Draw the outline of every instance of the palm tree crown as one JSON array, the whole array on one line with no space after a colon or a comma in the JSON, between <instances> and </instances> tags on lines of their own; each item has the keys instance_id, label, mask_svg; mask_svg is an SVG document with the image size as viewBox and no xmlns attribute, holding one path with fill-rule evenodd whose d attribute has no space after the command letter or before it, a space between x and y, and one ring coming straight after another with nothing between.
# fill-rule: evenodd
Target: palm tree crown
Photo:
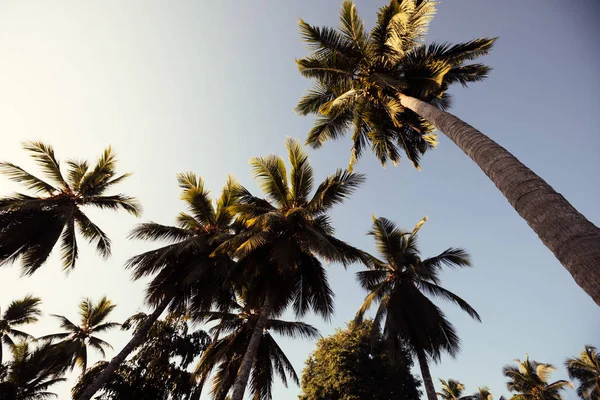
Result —
<instances>
[{"instance_id":1,"label":"palm tree crown","mask_svg":"<svg viewBox=\"0 0 600 400\"><path fill-rule=\"evenodd\" d=\"M399 163L402 151L419 168L420 155L437 144L432 125L413 112L403 107L399 99L399 93L414 97L444 109L450 106L450 97L447 91L452 84L461 83L464 87L470 82L484 80L490 68L481 64L466 63L488 53L496 39L484 38L454 45L443 43L424 44L424 39L435 10L435 2L428 0L393 0L380 9L375 27L367 32L353 2L346 0L342 6L339 29L314 27L301 20L300 29L303 38L308 44L313 54L297 61L301 74L316 81L314 88L300 100L296 108L301 115L314 114L318 115L315 125L309 133L307 143L318 149L325 141L339 139L352 125L353 129L350 166L354 165L368 144L382 164L388 162Z\"/></svg>"},{"instance_id":2,"label":"palm tree crown","mask_svg":"<svg viewBox=\"0 0 600 400\"><path fill-rule=\"evenodd\" d=\"M233 384L260 314L259 310L254 310L236 302L232 302L229 312L200 312L194 316L196 320L207 322L219 322L212 329L215 339L205 352L195 369L195 374L203 385L215 367L218 368L212 379L212 395L215 400L224 400ZM298 385L299 379L292 365L272 336L271 332L294 338L306 338L313 339L319 336L318 331L310 325L300 322L289 322L269 317L261 338L256 359L253 365L250 381L250 388L253 400L271 400L274 375L278 375L287 388L287 375ZM218 338L221 333L226 335Z\"/></svg>"},{"instance_id":3,"label":"palm tree crown","mask_svg":"<svg viewBox=\"0 0 600 400\"><path fill-rule=\"evenodd\" d=\"M42 315L39 307L42 299L28 295L22 299L11 302L2 315L0 313L0 365L2 362L2 356L3 352L2 347L3 343L10 346L14 345L14 338L27 339L32 339L32 336L22 331L15 328L16 326L28 324L38 321L38 317Z\"/></svg>"},{"instance_id":4,"label":"palm tree crown","mask_svg":"<svg viewBox=\"0 0 600 400\"><path fill-rule=\"evenodd\" d=\"M586 345L584 351L581 352L579 357L567 359L565 363L570 379L575 379L579 381L579 385L577 389L577 393L579 397L585 400L596 400L600 399L600 354L595 347Z\"/></svg>"},{"instance_id":5,"label":"palm tree crown","mask_svg":"<svg viewBox=\"0 0 600 400\"><path fill-rule=\"evenodd\" d=\"M567 387L574 387L571 383L567 381L561 380L549 383L550 374L557 369L550 364L539 363L535 361L529 360L528 354L524 361L519 360L515 360L518 364L516 367L511 365L503 367L503 374L509 379L507 386L510 391L519 393L510 398L513 400L562 400L561 392Z\"/></svg>"},{"instance_id":6,"label":"palm tree crown","mask_svg":"<svg viewBox=\"0 0 600 400\"><path fill-rule=\"evenodd\" d=\"M96 350L105 358L105 348L113 349L110 344L94 335L120 326L120 324L115 322L105 322L109 315L114 309L117 306L104 296L99 302L94 304L92 300L88 299L83 300L79 305L80 325L75 324L65 317L61 315L52 315L60 321L60 326L65 332L43 336L39 339L43 340L52 341L57 339L60 340L56 345L64 349L72 355L72 367L76 362L85 372L87 365L87 347L88 345Z\"/></svg>"},{"instance_id":7,"label":"palm tree crown","mask_svg":"<svg viewBox=\"0 0 600 400\"><path fill-rule=\"evenodd\" d=\"M12 360L7 363L7 370L4 377L0 376L0 389L9 392L14 397L7 397L17 400L43 400L58 396L48 390L55 384L67 380L63 377L68 367L68 356L59 348L49 343L45 343L33 348L29 342L21 342L11 346L12 354Z\"/></svg>"},{"instance_id":8,"label":"palm tree crown","mask_svg":"<svg viewBox=\"0 0 600 400\"><path fill-rule=\"evenodd\" d=\"M65 270L74 268L78 255L76 230L91 243L95 243L98 253L107 258L111 252L111 242L107 235L83 213L82 207L89 206L112 210L123 209L136 216L140 213L141 207L134 198L122 194L106 195L106 191L127 178L130 174L116 175L116 158L110 147L106 149L93 167L85 161L67 160L67 173L65 178L52 147L40 142L31 142L24 145L25 150L31 153L32 157L50 180L51 184L31 174L20 167L8 162L0 162L0 171L10 179L22 184L36 195L17 193L11 196L0 198L0 266L20 259L24 274L32 274L46 261L56 243L61 240L61 256Z\"/></svg>"},{"instance_id":9,"label":"palm tree crown","mask_svg":"<svg viewBox=\"0 0 600 400\"><path fill-rule=\"evenodd\" d=\"M456 400L463 399L465 400L469 397L463 397L462 395L465 389L463 384L456 380L450 379L447 381L440 379L440 382L442 386L442 391L437 393L438 396L445 400Z\"/></svg>"},{"instance_id":10,"label":"palm tree crown","mask_svg":"<svg viewBox=\"0 0 600 400\"><path fill-rule=\"evenodd\" d=\"M266 199L256 197L240 184L235 189L236 200L228 210L237 217L235 222L239 229L235 236L221 245L217 251L226 252L238 262L232 275L242 277L238 280L243 283L249 291L245 296L246 302L255 309L259 309L268 293L275 308L292 305L296 315L301 316L311 309L327 319L333 313L333 293L328 284L325 271L318 257L328 261L345 264L366 259L364 253L335 237L334 230L328 215L333 206L342 202L365 180L363 175L340 170L326 178L311 195L314 185L314 174L307 155L295 140L287 139L286 144L291 167L289 178L283 159L274 155L250 159L250 163L256 180L266 195Z\"/></svg>"},{"instance_id":11,"label":"palm tree crown","mask_svg":"<svg viewBox=\"0 0 600 400\"><path fill-rule=\"evenodd\" d=\"M216 247L231 236L232 230L231 226L232 218L228 212L228 207L232 204L234 181L229 177L219 197L214 205L202 178L190 172L178 174L177 178L182 192L181 199L186 203L188 210L179 214L177 218L177 226L169 226L151 222L138 225L130 234L130 238L144 240L173 242L165 246L138 255L128 260L127 267L132 269L134 279L154 275L147 289L147 302L155 307L166 298L172 298L171 307L174 310L186 304L197 309L209 310L217 292L218 282L223 280L230 267L231 261L228 256L212 254Z\"/></svg>"},{"instance_id":12,"label":"palm tree crown","mask_svg":"<svg viewBox=\"0 0 600 400\"><path fill-rule=\"evenodd\" d=\"M357 274L360 285L369 292L356 317L357 323L361 321L374 302L379 303L374 319L373 330L379 330L383 323L383 338L391 345L392 353L405 342L418 359L429 400L434 400L436 396L435 391L428 367L428 359L438 361L444 351L454 357L460 349L460 341L452 324L447 320L445 315L426 295L433 296L452 301L473 318L480 321L478 313L464 300L440 285L439 275L443 267L470 267L470 260L467 252L461 249L450 248L438 255L427 259L421 259L417 245L417 233L426 220L421 220L411 232L402 231L391 221L385 218L374 218L373 226L369 234L374 236L377 249L382 256L383 260L372 258L372 268Z\"/></svg>"}]
</instances>

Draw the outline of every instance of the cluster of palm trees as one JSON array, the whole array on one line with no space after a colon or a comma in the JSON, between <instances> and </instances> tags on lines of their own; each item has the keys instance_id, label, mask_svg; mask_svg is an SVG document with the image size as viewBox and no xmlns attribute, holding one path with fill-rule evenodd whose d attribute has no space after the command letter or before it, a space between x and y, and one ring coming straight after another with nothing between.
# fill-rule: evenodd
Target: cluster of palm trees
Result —
<instances>
[{"instance_id":1,"label":"cluster of palm trees","mask_svg":"<svg viewBox=\"0 0 600 400\"><path fill-rule=\"evenodd\" d=\"M299 29L313 53L297 61L301 74L316 81L315 88L298 102L298 113L318 115L307 141L314 149L353 130L350 168L338 170L316 185L313 170L301 145L291 138L286 141L289 167L281 157L273 155L251 159L251 170L264 195L258 197L230 177L214 202L201 177L189 172L177 176L187 210L176 217L176 227L150 222L138 225L130 234L130 239L163 242L162 246L131 258L126 264L134 279L149 278L145 302L154 311L139 322L128 344L77 391L77 399L87 400L108 384L134 350L139 349L161 314L186 315L195 322L215 322L213 341L204 353L194 376L201 387L211 375L214 398L241 400L249 383L254 398L269 399L274 374L297 381L295 372L270 332L314 338L317 330L301 322L277 319L288 309L299 319L311 311L329 320L335 308L323 261L347 265L361 262L367 269L357 274L360 285L369 293L355 318L360 321L373 304L377 304L373 329L380 329L391 348L405 344L417 358L429 400L437 398L428 365L446 353L455 356L459 348L459 335L431 298L439 298L453 302L477 321L481 318L466 301L439 285L441 268L470 266L468 252L451 247L435 257L422 258L415 241L425 218L411 231L403 231L387 218L374 218L372 231L381 260L337 238L330 218L331 208L347 199L366 178L353 168L368 145L382 163L398 163L403 153L417 168L424 153L436 145L434 127L445 133L480 166L588 294L600 305L600 230L512 155L477 130L444 111L449 105L448 87L457 82L463 85L484 79L489 71L486 65L468 62L488 53L495 39L482 38L458 45L423 43L436 4L428 0L392 0L379 11L376 26L367 33L352 1L343 1L340 29L314 27L301 20ZM95 163L73 160L60 164L51 146L35 141L24 146L51 181L43 180L12 163L0 162L0 171L32 192L0 198L0 266L19 262L25 275L31 275L46 262L59 241L64 269L75 269L79 251L78 234L94 245L101 257L109 257L112 243L105 233L83 213L88 207L126 211L137 216L142 210L137 200L127 195L107 193L130 175L116 173L116 156L108 147ZM15 374L15 360L30 360L55 342L69 342L70 361L86 368L88 344L102 353L108 344L91 334L117 326L104 320L114 306L105 298L99 303L82 302L81 313L88 318L79 326L57 315L65 332L43 338L42 344L31 351L31 344L15 344L11 337L20 334L0 324L3 339L13 347L13 360L7 374ZM47 367L48 376L59 380L60 371ZM39 315L32 313L21 322L33 321Z\"/></svg>"},{"instance_id":2,"label":"cluster of palm trees","mask_svg":"<svg viewBox=\"0 0 600 400\"><path fill-rule=\"evenodd\" d=\"M508 365L503 368L503 375L508 378L507 387L510 392L516 392L510 400L562 400L562 390L575 387L572 383L564 380L550 382L550 374L557 370L553 365L534 361L526 355L525 361L515 360L518 365ZM580 398L584 400L600 399L600 354L593 346L585 346L579 357L569 358L564 362L570 378L578 381L577 393ZM488 387L479 387L476 393L469 395L464 395L465 387L461 382L451 379L447 381L440 379L441 389L437 394L442 400L492 400L493 397ZM505 398L501 396L501 400Z\"/></svg>"}]
</instances>

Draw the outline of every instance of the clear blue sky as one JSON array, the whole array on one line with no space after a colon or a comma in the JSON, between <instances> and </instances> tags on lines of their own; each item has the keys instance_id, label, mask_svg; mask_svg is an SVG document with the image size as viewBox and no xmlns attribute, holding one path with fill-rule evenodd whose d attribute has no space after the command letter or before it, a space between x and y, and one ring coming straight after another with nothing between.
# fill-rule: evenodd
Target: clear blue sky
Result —
<instances>
[{"instance_id":1,"label":"clear blue sky","mask_svg":"<svg viewBox=\"0 0 600 400\"><path fill-rule=\"evenodd\" d=\"M307 54L296 29L299 16L313 24L336 25L341 1L184 1L174 2L109 0L104 2L61 1L57 2L3 1L0 7L0 159L32 167L20 149L21 140L41 139L54 145L59 157L94 158L110 143L119 153L121 169L136 174L119 189L139 197L146 209L141 221L125 215L91 212L92 217L114 238L114 256L105 263L84 243L78 269L64 277L56 256L32 278L20 279L17 266L0 268L0 305L31 292L43 298L45 314L60 313L75 318L79 299L107 295L119 305L113 317L121 321L141 307L143 282L131 283L122 266L127 258L152 246L123 240L135 222L150 220L170 224L181 209L175 174L189 169L204 177L212 190L219 191L229 172L253 189L247 161L250 157L283 152L286 135L304 139L313 118L296 116L292 107L311 83L298 75L293 59ZM515 358L529 357L559 366L555 379L565 378L564 358L578 353L585 344L600 346L600 317L597 306L587 297L478 168L443 136L439 148L426 156L420 173L407 162L384 170L368 155L357 167L370 178L353 198L333 213L339 236L357 246L375 251L367 235L372 213L392 219L409 229L425 214L430 219L420 233L423 255L434 255L453 245L471 251L475 268L445 273L443 284L469 301L482 314L483 324L475 323L453 306L444 307L462 337L463 349L455 361L447 357L431 370L435 378L459 378L470 391L487 384L497 396L507 393L501 368ZM596 21L600 10L593 0L572 2L553 0L446 0L441 2L427 40L463 41L482 36L500 36L495 49L484 61L494 68L488 80L469 89L453 88L455 113L502 144L557 189L594 223L600 224L598 173L600 169L598 50ZM352 318L364 295L355 284L354 269L331 265L328 275L337 295L336 315L331 324L309 317L325 336ZM344 140L309 154L320 178L347 164L350 144ZM314 343L280 341L299 372ZM358 1L359 10L370 27L383 0ZM50 333L59 327L48 317L30 330L35 334ZM294 386L287 390L277 384L275 399L295 399L300 389ZM116 332L105 337L119 349L128 335ZM16 189L4 179L0 181L0 194ZM58 389L61 399L69 398L67 384ZM576 399L573 390L565 398Z\"/></svg>"}]
</instances>

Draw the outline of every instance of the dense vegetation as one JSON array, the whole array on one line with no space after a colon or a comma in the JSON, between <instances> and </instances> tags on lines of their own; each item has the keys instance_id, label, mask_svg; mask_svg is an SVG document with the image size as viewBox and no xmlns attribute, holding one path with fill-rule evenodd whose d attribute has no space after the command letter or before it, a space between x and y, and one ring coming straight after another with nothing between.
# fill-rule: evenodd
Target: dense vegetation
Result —
<instances>
[{"instance_id":1,"label":"dense vegetation","mask_svg":"<svg viewBox=\"0 0 600 400\"><path fill-rule=\"evenodd\" d=\"M418 167L424 154L436 144L435 127L445 133L485 171L551 250L563 249L557 256L577 281L600 305L598 266L591 264L600 252L600 231L530 170L480 132L444 111L449 105L448 89L457 82L463 85L485 79L490 68L471 61L490 52L495 39L483 38L457 45L423 43L436 4L428 0L393 0L379 10L376 26L367 33L352 1L343 2L340 29L318 28L300 21L301 34L311 48L311 54L297 61L301 73L317 85L297 104L298 113L318 115L307 141L314 149L353 130L350 167L333 171L319 183L304 148L294 139L286 139L287 160L274 154L250 159L251 170L262 194L253 193L230 177L217 198L212 198L202 178L189 171L176 176L186 210L177 215L175 226L145 221L132 229L129 239L160 242L157 248L131 257L126 264L134 279L148 279L144 305L152 310L150 314L139 313L120 323L109 318L116 305L106 298L81 300L78 320L71 319L69 309L50 316L58 320L62 331L34 338L26 328L40 320L42 299L29 294L0 308L0 399L31 400L53 397L52 389L70 373L79 375L72 393L74 399L199 399L203 392L218 400L241 400L247 392L256 400L272 400L274 381L302 383L302 400L417 398L424 393L429 400L492 399L491 392L484 385L469 395L459 380L443 380L437 393L428 365L440 361L444 353L456 358L460 348L459 334L435 300L450 301L478 322L482 320L475 309L441 283L442 269L472 266L468 251L451 247L432 257L422 257L416 239L426 219L407 232L385 217L374 217L371 231L378 254L374 256L336 237L331 211L358 190L367 178L353 169L368 145L382 164L399 162L403 155ZM117 172L117 159L109 146L94 163L72 159L61 163L50 144L33 142L23 145L43 172L43 179L9 162L0 162L0 173L23 186L24 192L0 197L0 267L19 264L25 279L45 265L57 247L66 273L76 267L81 237L91 244L102 258L110 257L112 241L84 212L91 207L139 216L142 208L136 197L112 191L130 175ZM299 320L311 312L327 320L335 313L334 297L324 263L343 266L361 264L356 280L367 296L348 328L319 341L300 378L277 340L278 335L297 340L318 338L317 329ZM558 400L573 383L550 379L554 366L528 359L503 368L512 400ZM578 382L577 395L584 400L600 400L600 356L595 347L586 346L580 355L565 361L570 378ZM106 354L113 349L101 336L117 328L131 332L131 340L109 361ZM87 362L91 350L104 359L90 367ZM514 205L527 187L530 201ZM555 233L567 224L573 227L567 236ZM421 380L412 375L411 366L419 364ZM376 309L371 320L363 318L372 307Z\"/></svg>"}]
</instances>

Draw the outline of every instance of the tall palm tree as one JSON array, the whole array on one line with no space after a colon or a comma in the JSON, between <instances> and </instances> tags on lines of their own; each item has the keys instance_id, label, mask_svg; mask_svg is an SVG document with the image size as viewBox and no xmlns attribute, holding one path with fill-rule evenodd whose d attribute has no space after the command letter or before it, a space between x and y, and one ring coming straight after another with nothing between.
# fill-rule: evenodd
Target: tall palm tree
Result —
<instances>
[{"instance_id":1,"label":"tall palm tree","mask_svg":"<svg viewBox=\"0 0 600 400\"><path fill-rule=\"evenodd\" d=\"M518 366L507 365L503 369L504 376L508 378L507 386L509 391L518 393L510 398L512 400L562 400L561 392L567 387L574 387L571 383L567 381L561 380L549 383L550 374L557 369L550 364L539 363L535 361L530 361L527 354L525 360L523 361L517 359Z\"/></svg>"},{"instance_id":2,"label":"tall palm tree","mask_svg":"<svg viewBox=\"0 0 600 400\"><path fill-rule=\"evenodd\" d=\"M579 357L567 359L565 365L571 379L575 379L579 381L579 386L576 391L579 397L585 400L600 400L600 354L595 347L586 345L584 351L581 352Z\"/></svg>"},{"instance_id":3,"label":"tall palm tree","mask_svg":"<svg viewBox=\"0 0 600 400\"><path fill-rule=\"evenodd\" d=\"M105 348L113 349L110 344L94 335L120 326L120 324L115 322L106 322L106 320L116 306L109 300L105 296L96 303L89 299L84 299L79 305L80 325L73 323L67 318L61 315L51 315L59 320L60 325L64 332L43 336L38 339L48 341L60 340L56 345L65 349L68 353L72 355L72 366L78 364L85 373L87 366L87 347L90 346L99 352L103 358L106 357Z\"/></svg>"},{"instance_id":4,"label":"tall palm tree","mask_svg":"<svg viewBox=\"0 0 600 400\"><path fill-rule=\"evenodd\" d=\"M402 153L418 167L421 155L436 144L434 127L445 134L479 166L584 290L600 305L600 229L578 212L567 200L505 149L477 130L446 111L450 104L448 90L455 83L464 85L485 79L490 68L482 64L469 62L490 52L495 39L482 38L454 45L437 43L425 44L424 39L435 10L435 2L430 0L392 0L379 10L376 26L368 34L353 2L346 0L342 8L340 29L319 28L300 21L301 34L312 50L311 55L297 61L301 74L316 81L316 86L298 103L297 110L300 114L317 114L318 118L306 141L316 149L326 141L341 138L352 126L351 166L357 161L368 144L383 165L387 162L398 163Z\"/></svg>"},{"instance_id":5,"label":"tall palm tree","mask_svg":"<svg viewBox=\"0 0 600 400\"><path fill-rule=\"evenodd\" d=\"M34 339L31 335L14 328L17 326L33 323L38 321L38 317L42 315L39 307L42 299L28 295L22 299L11 302L2 315L0 313L0 364L2 364L3 352L2 345L4 343L10 346L14 345L14 338L27 339Z\"/></svg>"},{"instance_id":6,"label":"tall palm tree","mask_svg":"<svg viewBox=\"0 0 600 400\"><path fill-rule=\"evenodd\" d=\"M227 312L202 312L196 314L195 319L204 322L219 322L211 329L216 338L207 349L196 367L195 374L203 385L215 367L218 368L212 379L212 395L215 400L225 400L236 379L242 359L247 350L254 330L260 316L260 310L251 309L234 301L232 309ZM268 318L260 338L257 354L252 366L250 385L251 396L255 400L271 400L274 375L278 375L287 388L287 375L298 385L299 379L291 363L285 355L271 334L273 332L293 338L315 338L319 336L317 329L307 324L300 322L290 322L272 318ZM220 333L227 335L219 338Z\"/></svg>"},{"instance_id":7,"label":"tall palm tree","mask_svg":"<svg viewBox=\"0 0 600 400\"><path fill-rule=\"evenodd\" d=\"M441 392L435 393L444 400L465 400L470 399L470 396L462 396L465 389L463 384L456 380L450 379L447 381L440 379L440 382L442 386Z\"/></svg>"},{"instance_id":8,"label":"tall palm tree","mask_svg":"<svg viewBox=\"0 0 600 400\"><path fill-rule=\"evenodd\" d=\"M48 343L44 343L32 350L30 342L21 342L12 346L12 359L8 364L8 368L0 384L2 389L14 396L10 400L42 400L58 396L48 390L54 385L65 380L64 375L69 365L69 356L58 347Z\"/></svg>"},{"instance_id":9,"label":"tall palm tree","mask_svg":"<svg viewBox=\"0 0 600 400\"><path fill-rule=\"evenodd\" d=\"M177 226L169 226L151 222L138 225L130 234L130 238L135 239L171 242L165 246L138 255L128 260L127 267L133 270L133 280L153 275L147 289L146 301L154 310L135 332L126 346L108 363L106 367L77 399L88 400L107 382L111 375L135 348L139 346L154 323L168 306L172 312L186 305L199 310L208 310L218 297L228 298L227 286L222 284L233 261L226 255L212 255L213 251L226 239L230 237L232 231L231 224L232 219L227 210L233 200L233 179L228 180L220 196L214 205L202 179L190 172L177 175L179 185L182 190L181 199L186 203L188 210L179 214L177 218Z\"/></svg>"},{"instance_id":10,"label":"tall palm tree","mask_svg":"<svg viewBox=\"0 0 600 400\"><path fill-rule=\"evenodd\" d=\"M479 314L465 301L455 294L440 286L439 274L444 266L453 267L470 267L470 257L464 249L450 248L438 255L430 258L422 259L417 246L417 233L426 220L421 220L411 232L402 231L391 221L385 218L374 218L373 226L369 234L374 236L377 250L383 256L383 260L373 259L371 270L359 271L357 275L360 285L369 292L357 314L356 322L360 323L374 302L380 303L374 318L373 330L375 334L383 324L383 336L390 346L392 352L405 342L418 360L428 400L436 400L436 394L428 364L430 360L439 361L443 351L455 356L460 351L460 340L453 326L442 312L427 295L451 301L479 322Z\"/></svg>"},{"instance_id":11,"label":"tall palm tree","mask_svg":"<svg viewBox=\"0 0 600 400\"><path fill-rule=\"evenodd\" d=\"M328 214L332 207L346 199L364 180L363 175L341 170L326 178L311 196L314 183L313 171L306 154L295 140L289 138L286 142L291 169L289 179L283 159L274 155L250 159L250 163L256 180L268 198L264 199L253 196L247 189L240 186L236 188L236 201L229 210L237 216L236 221L243 229L231 239L225 242L218 250L228 252L237 263L231 274L251 289L244 295L247 305L260 313L246 352L242 360L233 389L232 400L242 399L258 349L263 330L271 315L277 315L290 304L296 315L301 316L312 310L328 319L333 313L333 293L327 281L326 273L318 258L344 264L365 259L363 252L334 237L334 230Z\"/></svg>"},{"instance_id":12,"label":"tall palm tree","mask_svg":"<svg viewBox=\"0 0 600 400\"><path fill-rule=\"evenodd\" d=\"M141 209L135 198L121 194L107 195L106 191L127 178L130 174L116 175L116 158L110 147L105 150L92 168L86 161L68 160L66 179L52 147L40 142L32 142L23 145L51 181L47 182L31 174L20 167L8 162L0 162L0 173L4 173L8 178L22 184L29 190L34 191L34 195L20 193L0 198L0 266L11 263L20 258L24 274L31 275L46 261L57 242L61 240L61 256L65 270L74 269L78 255L78 248L76 230L91 243L95 243L98 253L105 258L111 254L111 242L107 235L84 214L82 207L89 206L113 210L122 209L138 217Z\"/></svg>"}]
</instances>

